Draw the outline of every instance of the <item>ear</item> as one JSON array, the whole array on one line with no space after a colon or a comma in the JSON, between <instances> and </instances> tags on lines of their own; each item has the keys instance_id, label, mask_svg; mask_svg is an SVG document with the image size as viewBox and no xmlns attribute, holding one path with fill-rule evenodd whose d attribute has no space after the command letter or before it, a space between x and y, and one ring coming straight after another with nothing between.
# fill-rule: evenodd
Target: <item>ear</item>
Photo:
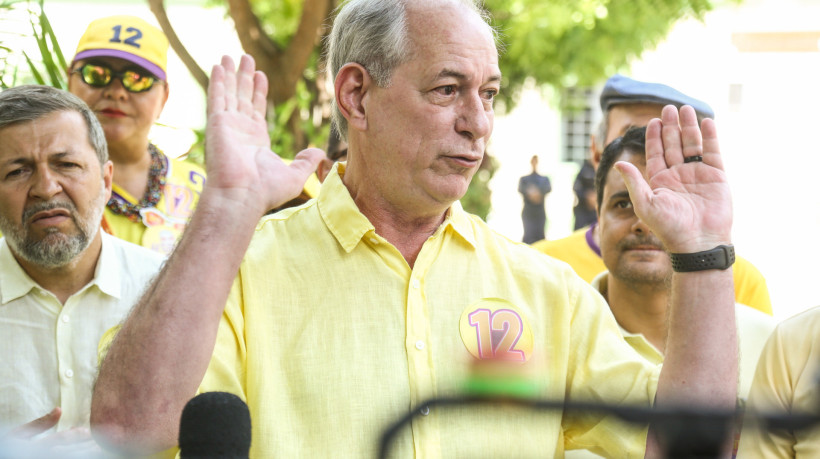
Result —
<instances>
[{"instance_id":1,"label":"ear","mask_svg":"<svg viewBox=\"0 0 820 459\"><path fill-rule=\"evenodd\" d=\"M594 169L597 170L602 156L602 152L598 150L595 134L590 134L590 161Z\"/></svg>"},{"instance_id":2,"label":"ear","mask_svg":"<svg viewBox=\"0 0 820 459\"><path fill-rule=\"evenodd\" d=\"M164 89L164 93L160 112L164 107L168 99L170 91L169 84L166 80L163 85Z\"/></svg>"},{"instance_id":3,"label":"ear","mask_svg":"<svg viewBox=\"0 0 820 459\"><path fill-rule=\"evenodd\" d=\"M322 183L330 172L335 162L329 158L325 157L320 162L317 168L316 172L319 182Z\"/></svg>"},{"instance_id":4,"label":"ear","mask_svg":"<svg viewBox=\"0 0 820 459\"><path fill-rule=\"evenodd\" d=\"M114 170L112 161L108 160L102 167L103 177L103 183L106 190L106 203L110 198L112 193L113 175Z\"/></svg>"},{"instance_id":5,"label":"ear","mask_svg":"<svg viewBox=\"0 0 820 459\"><path fill-rule=\"evenodd\" d=\"M343 66L337 74L335 81L335 94L337 106L347 121L349 126L360 131L366 130L367 124L364 99L367 92L372 83L372 80L367 70L359 64L355 63L348 63Z\"/></svg>"}]
</instances>

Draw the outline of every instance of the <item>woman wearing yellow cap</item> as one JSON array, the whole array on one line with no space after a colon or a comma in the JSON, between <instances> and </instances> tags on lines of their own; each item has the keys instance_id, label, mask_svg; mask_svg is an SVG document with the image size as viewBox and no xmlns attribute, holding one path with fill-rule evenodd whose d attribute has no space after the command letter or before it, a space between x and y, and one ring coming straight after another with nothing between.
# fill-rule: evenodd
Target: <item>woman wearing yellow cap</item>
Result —
<instances>
[{"instance_id":1,"label":"woman wearing yellow cap","mask_svg":"<svg viewBox=\"0 0 820 459\"><path fill-rule=\"evenodd\" d=\"M199 197L205 178L204 169L188 162L171 160L148 140L150 129L161 113L169 94L166 72L168 41L162 31L138 18L129 16L112 16L93 21L81 38L74 58L69 69L69 91L84 100L95 113L103 127L114 166L113 192L104 214L104 227L115 236L166 254L170 252L187 222Z\"/></svg>"}]
</instances>

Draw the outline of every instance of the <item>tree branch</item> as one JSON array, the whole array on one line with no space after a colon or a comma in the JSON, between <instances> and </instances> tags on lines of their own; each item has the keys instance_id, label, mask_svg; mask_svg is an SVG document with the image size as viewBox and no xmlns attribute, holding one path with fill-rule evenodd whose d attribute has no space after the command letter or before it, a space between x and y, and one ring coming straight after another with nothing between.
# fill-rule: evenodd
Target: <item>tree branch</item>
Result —
<instances>
[{"instance_id":1,"label":"tree branch","mask_svg":"<svg viewBox=\"0 0 820 459\"><path fill-rule=\"evenodd\" d=\"M264 62L277 59L281 52L275 42L264 32L259 19L253 12L249 0L227 0L229 13L234 22L237 35L244 50L254 58L258 65Z\"/></svg>"},{"instance_id":2,"label":"tree branch","mask_svg":"<svg viewBox=\"0 0 820 459\"><path fill-rule=\"evenodd\" d=\"M167 37L171 47L181 60L191 74L204 91L207 91L209 80L207 75L188 52L177 36L170 22L164 7L163 0L148 0L149 7L156 18L161 28Z\"/></svg>"}]
</instances>

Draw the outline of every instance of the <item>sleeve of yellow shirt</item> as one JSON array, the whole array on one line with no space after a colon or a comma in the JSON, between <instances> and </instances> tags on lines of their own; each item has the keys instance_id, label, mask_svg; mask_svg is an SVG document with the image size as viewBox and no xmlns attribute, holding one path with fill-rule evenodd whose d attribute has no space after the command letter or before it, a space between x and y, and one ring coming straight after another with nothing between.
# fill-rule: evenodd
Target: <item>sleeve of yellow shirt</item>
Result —
<instances>
[{"instance_id":1,"label":"sleeve of yellow shirt","mask_svg":"<svg viewBox=\"0 0 820 459\"><path fill-rule=\"evenodd\" d=\"M768 289L765 279L758 269L749 261L741 257L737 257L733 267L734 285L736 302L748 306L772 316L772 306Z\"/></svg>"},{"instance_id":2,"label":"sleeve of yellow shirt","mask_svg":"<svg viewBox=\"0 0 820 459\"><path fill-rule=\"evenodd\" d=\"M247 402L245 373L246 375L246 350L244 336L244 324L242 284L240 274L235 280L230 291L222 318L220 322L213 354L204 378L197 393L212 391L222 391L232 393L240 397L243 401Z\"/></svg>"},{"instance_id":3,"label":"sleeve of yellow shirt","mask_svg":"<svg viewBox=\"0 0 820 459\"><path fill-rule=\"evenodd\" d=\"M792 318L780 324L771 335L765 346L758 362L748 400L747 413L816 413L817 400L816 363L820 353L820 342L817 338L820 327L820 309L816 308ZM813 429L797 432L780 430L764 432L752 428L749 418L744 423L738 457L749 458L794 457L799 450L802 457L815 457L820 448L820 440Z\"/></svg>"},{"instance_id":4,"label":"sleeve of yellow shirt","mask_svg":"<svg viewBox=\"0 0 820 459\"><path fill-rule=\"evenodd\" d=\"M578 296L574 303L574 313L568 367L567 398L571 401L601 402L648 407L654 399L661 366L652 364L640 356L624 340L614 318L604 300L594 289L579 278L568 279L569 283L584 284L574 286ZM567 413L563 422L566 449L586 449L607 457L644 457L647 431L647 426L627 424L614 416L595 413Z\"/></svg>"}]
</instances>

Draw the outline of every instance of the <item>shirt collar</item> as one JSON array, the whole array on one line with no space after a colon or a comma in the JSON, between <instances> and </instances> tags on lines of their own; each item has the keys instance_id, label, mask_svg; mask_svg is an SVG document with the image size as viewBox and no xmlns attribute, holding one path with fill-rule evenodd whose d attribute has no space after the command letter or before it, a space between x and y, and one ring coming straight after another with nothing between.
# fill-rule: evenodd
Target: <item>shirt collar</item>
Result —
<instances>
[{"instance_id":1,"label":"shirt collar","mask_svg":"<svg viewBox=\"0 0 820 459\"><path fill-rule=\"evenodd\" d=\"M632 347L638 349L643 356L648 358L651 356L654 360L659 362L663 360L663 356L657 348L649 342L643 334L630 332L621 326L621 324L616 321L623 337ZM591 285L608 301L607 291L608 287L608 269L599 274L592 280Z\"/></svg>"},{"instance_id":2,"label":"shirt collar","mask_svg":"<svg viewBox=\"0 0 820 459\"><path fill-rule=\"evenodd\" d=\"M0 305L4 305L11 301L24 296L38 285L25 272L14 257L5 238L0 239Z\"/></svg>"},{"instance_id":3,"label":"shirt collar","mask_svg":"<svg viewBox=\"0 0 820 459\"><path fill-rule=\"evenodd\" d=\"M319 211L326 225L342 247L347 253L351 252L365 235L375 229L371 223L359 210L345 185L342 181L346 166L346 162L337 162L334 166L322 185L317 200ZM470 217L463 209L460 202L456 201L448 210L445 220L437 234L443 229L449 228L475 249L476 243L475 231Z\"/></svg>"},{"instance_id":4,"label":"shirt collar","mask_svg":"<svg viewBox=\"0 0 820 459\"><path fill-rule=\"evenodd\" d=\"M11 301L24 296L33 288L42 288L32 279L28 275L13 256L5 238L0 238L0 305L4 305ZM118 263L116 250L113 246L112 236L102 231L102 237L101 252L96 265L94 277L91 282L80 290L81 291L95 284L104 293L116 298L120 298L121 292L121 275Z\"/></svg>"},{"instance_id":5,"label":"shirt collar","mask_svg":"<svg viewBox=\"0 0 820 459\"><path fill-rule=\"evenodd\" d=\"M114 246L116 242L113 236L101 231L102 238L101 251L95 271L94 279L91 281L91 285L96 284L102 292L119 299L121 295L121 260L118 260L118 252Z\"/></svg>"}]
</instances>

